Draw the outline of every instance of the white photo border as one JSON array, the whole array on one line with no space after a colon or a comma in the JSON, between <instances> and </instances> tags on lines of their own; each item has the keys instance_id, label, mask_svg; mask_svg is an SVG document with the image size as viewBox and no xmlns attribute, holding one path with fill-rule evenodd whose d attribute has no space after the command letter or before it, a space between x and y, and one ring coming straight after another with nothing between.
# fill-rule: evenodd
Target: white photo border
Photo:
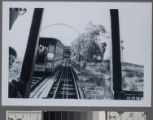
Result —
<instances>
[{"instance_id":1,"label":"white photo border","mask_svg":"<svg viewBox=\"0 0 153 120\"><path fill-rule=\"evenodd\" d=\"M2 2L3 11L2 12L2 106L50 106L69 107L151 107L151 95L152 75L152 3L146 2L148 3L142 2L136 3L132 2L127 3L117 2ZM84 4L89 4L93 5L102 4L108 6L112 8L118 8L119 6L130 5L140 5L148 8L150 12L150 17L147 19L150 19L150 28L148 28L148 34L149 40L145 41L147 42L147 46L144 47L147 49L144 49L147 57L146 59L146 63L144 69L144 96L143 100L138 101L134 100L67 100L59 99L61 100L55 99L56 100L50 99L29 99L23 98L25 99L19 98L8 98L8 55L9 44L7 40L6 41L5 36L7 33L8 29L6 26L9 22L9 7L24 7L29 6L37 8L38 7L47 5L48 3L57 4Z\"/></svg>"}]
</instances>

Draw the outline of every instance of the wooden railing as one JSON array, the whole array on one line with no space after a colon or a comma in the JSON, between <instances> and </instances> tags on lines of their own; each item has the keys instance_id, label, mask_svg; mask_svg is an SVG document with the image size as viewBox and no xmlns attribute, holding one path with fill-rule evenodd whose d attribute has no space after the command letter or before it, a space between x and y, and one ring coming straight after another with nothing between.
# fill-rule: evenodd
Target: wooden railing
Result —
<instances>
[{"instance_id":1,"label":"wooden railing","mask_svg":"<svg viewBox=\"0 0 153 120\"><path fill-rule=\"evenodd\" d=\"M141 91L123 91L124 93L125 99L130 100L141 100L143 97L143 92Z\"/></svg>"},{"instance_id":2,"label":"wooden railing","mask_svg":"<svg viewBox=\"0 0 153 120\"><path fill-rule=\"evenodd\" d=\"M121 90L123 91L120 91L116 92L118 91L115 92L116 96L116 99L114 96L114 99L123 100L139 100L143 99L143 92L141 91L129 91Z\"/></svg>"}]
</instances>

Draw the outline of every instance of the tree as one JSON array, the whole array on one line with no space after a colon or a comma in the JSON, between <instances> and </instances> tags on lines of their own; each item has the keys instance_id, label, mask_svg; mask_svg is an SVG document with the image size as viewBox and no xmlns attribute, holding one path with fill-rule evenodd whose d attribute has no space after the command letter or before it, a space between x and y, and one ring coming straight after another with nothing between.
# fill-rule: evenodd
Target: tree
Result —
<instances>
[{"instance_id":1,"label":"tree","mask_svg":"<svg viewBox=\"0 0 153 120\"><path fill-rule=\"evenodd\" d=\"M88 50L87 54L88 52L87 57L88 58L87 61L91 61L90 62L95 60L94 55L96 56L98 53L100 56L101 52L100 47L98 45L95 41L90 41L88 49Z\"/></svg>"},{"instance_id":2,"label":"tree","mask_svg":"<svg viewBox=\"0 0 153 120\"><path fill-rule=\"evenodd\" d=\"M89 34L90 40L95 40L96 41L97 40L97 36L101 33L103 34L107 33L107 32L104 26L102 25L95 25L91 22L89 22L86 28L87 32L88 36Z\"/></svg>"},{"instance_id":3,"label":"tree","mask_svg":"<svg viewBox=\"0 0 153 120\"><path fill-rule=\"evenodd\" d=\"M86 32L79 35L77 39L75 40L71 46L72 55L74 55L74 58L75 56L77 60L79 60L81 56L81 60L84 59L82 60L89 61L93 61L95 58L92 56L97 55L101 56L101 58L103 58L106 48L106 43L100 44L98 44L98 39L97 39L100 34L101 33L106 34L104 33L108 33L107 32L103 25L95 25L91 22L89 22L86 29Z\"/></svg>"}]
</instances>

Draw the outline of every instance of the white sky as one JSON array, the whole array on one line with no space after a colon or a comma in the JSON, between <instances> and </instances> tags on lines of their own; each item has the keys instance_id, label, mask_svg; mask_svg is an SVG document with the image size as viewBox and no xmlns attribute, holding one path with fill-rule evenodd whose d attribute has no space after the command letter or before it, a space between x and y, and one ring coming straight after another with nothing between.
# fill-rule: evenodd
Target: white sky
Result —
<instances>
[{"instance_id":1,"label":"white sky","mask_svg":"<svg viewBox=\"0 0 153 120\"><path fill-rule=\"evenodd\" d=\"M147 3L130 3L132 4L124 3L113 3L93 2L89 3L81 2L70 2L72 3L66 2L62 3L62 2L41 3L37 2L38 3L28 2L24 3L22 2L18 2L13 3L9 2L11 4L4 4L3 10L3 20L8 21L9 11L8 7L21 7L27 8L27 12L23 16L19 16L15 22L11 31L3 29L3 38L8 41L9 41L9 45L15 48L19 57L23 57L25 50L27 42L34 8L39 7L45 8L41 27L40 36L51 37L55 37L62 40L65 45L70 45L71 41L73 41L80 34L69 28L62 25L56 25L46 28L45 27L49 25L59 23L66 24L73 27L81 33L85 31L86 26L90 20L95 24L102 24L111 35L111 31L110 22L110 14L109 9L114 8L119 9L120 31L120 37L124 42L124 61L139 64L144 65L145 58L147 58L146 54L143 50L148 48L148 41L150 41L152 32L151 30L152 22L151 18L152 13L151 4ZM4 24L3 27L8 28L9 24ZM110 55L107 51L106 57Z\"/></svg>"}]
</instances>

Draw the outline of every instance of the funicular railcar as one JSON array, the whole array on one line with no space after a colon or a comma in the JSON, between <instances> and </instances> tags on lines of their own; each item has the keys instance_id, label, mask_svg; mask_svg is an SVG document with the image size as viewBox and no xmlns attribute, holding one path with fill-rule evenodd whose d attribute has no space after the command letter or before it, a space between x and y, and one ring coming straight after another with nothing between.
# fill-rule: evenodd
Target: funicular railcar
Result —
<instances>
[{"instance_id":1,"label":"funicular railcar","mask_svg":"<svg viewBox=\"0 0 153 120\"><path fill-rule=\"evenodd\" d=\"M71 54L70 50L70 46L65 46L64 49L63 58L70 58L70 54Z\"/></svg>"},{"instance_id":2,"label":"funicular railcar","mask_svg":"<svg viewBox=\"0 0 153 120\"><path fill-rule=\"evenodd\" d=\"M71 61L70 60L71 51L70 50L70 46L64 46L63 59L63 65L65 66L69 66Z\"/></svg>"},{"instance_id":3,"label":"funicular railcar","mask_svg":"<svg viewBox=\"0 0 153 120\"><path fill-rule=\"evenodd\" d=\"M36 63L34 68L34 72L50 73L54 73L61 65L62 67L63 57L63 50L64 46L58 39L54 38L48 38L42 37L39 39L39 43L38 47Z\"/></svg>"}]
</instances>

